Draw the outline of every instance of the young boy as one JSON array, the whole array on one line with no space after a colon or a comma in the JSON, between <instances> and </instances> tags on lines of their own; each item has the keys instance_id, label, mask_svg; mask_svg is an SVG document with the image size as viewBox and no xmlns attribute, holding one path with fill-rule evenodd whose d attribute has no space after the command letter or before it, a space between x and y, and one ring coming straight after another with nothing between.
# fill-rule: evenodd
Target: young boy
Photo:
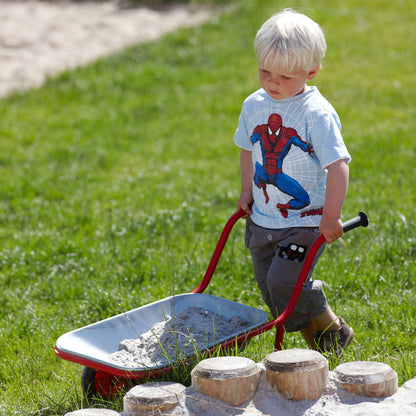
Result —
<instances>
[{"instance_id":1,"label":"young boy","mask_svg":"<svg viewBox=\"0 0 416 416\"><path fill-rule=\"evenodd\" d=\"M340 131L340 121L334 109L315 87L310 87L306 84L318 74L326 49L325 38L318 24L303 14L290 10L284 10L265 22L255 37L254 48L258 58L259 81L262 88L250 95L244 102L234 140L241 149L240 159L242 188L237 207L248 213L245 242L251 253L255 276L264 300L275 318L282 313L287 305L295 285L308 250L321 232L328 244L343 236L341 214L348 184L350 156L344 144ZM335 351L338 355L350 343L354 335L353 330L329 308L320 280L310 279L315 264L324 249L324 244L317 255L294 312L286 322L285 330L291 332L299 330L310 348L325 351Z\"/></svg>"}]
</instances>

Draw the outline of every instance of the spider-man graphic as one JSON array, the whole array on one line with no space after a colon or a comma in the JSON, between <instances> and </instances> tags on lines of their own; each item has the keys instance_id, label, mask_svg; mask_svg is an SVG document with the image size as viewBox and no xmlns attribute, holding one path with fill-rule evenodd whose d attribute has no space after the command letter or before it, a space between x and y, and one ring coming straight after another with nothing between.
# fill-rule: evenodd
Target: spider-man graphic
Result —
<instances>
[{"instance_id":1,"label":"spider-man graphic","mask_svg":"<svg viewBox=\"0 0 416 416\"><path fill-rule=\"evenodd\" d=\"M295 129L282 126L282 118L278 113L272 113L268 119L268 123L256 126L250 139L253 144L260 142L263 160L263 166L257 161L255 167L254 182L257 187L263 190L267 205L269 198L266 188L267 184L273 185L283 192L294 198L283 204L278 203L277 206L284 218L288 217L288 209L297 210L301 209L309 205L310 201L309 195L301 185L295 180L282 171L283 161L287 155L292 145L298 146L302 151L306 152L312 157L313 150L312 145L308 144L301 139Z\"/></svg>"}]
</instances>

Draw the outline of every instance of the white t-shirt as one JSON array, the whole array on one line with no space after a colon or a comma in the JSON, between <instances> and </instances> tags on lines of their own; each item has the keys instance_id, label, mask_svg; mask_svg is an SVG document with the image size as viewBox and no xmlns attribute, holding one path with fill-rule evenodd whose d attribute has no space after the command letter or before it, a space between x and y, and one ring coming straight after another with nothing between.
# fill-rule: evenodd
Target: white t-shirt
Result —
<instances>
[{"instance_id":1,"label":"white t-shirt","mask_svg":"<svg viewBox=\"0 0 416 416\"><path fill-rule=\"evenodd\" d=\"M325 168L337 160L344 159L349 163L351 158L343 142L339 117L332 106L320 93L316 87L311 87L305 92L296 96L281 100L273 100L262 88L253 93L244 102L234 140L239 147L252 152L253 166L255 170L253 181L253 195L254 199L252 219L257 225L267 228L285 228L297 226L318 226L320 222L324 203L327 172Z\"/></svg>"}]
</instances>

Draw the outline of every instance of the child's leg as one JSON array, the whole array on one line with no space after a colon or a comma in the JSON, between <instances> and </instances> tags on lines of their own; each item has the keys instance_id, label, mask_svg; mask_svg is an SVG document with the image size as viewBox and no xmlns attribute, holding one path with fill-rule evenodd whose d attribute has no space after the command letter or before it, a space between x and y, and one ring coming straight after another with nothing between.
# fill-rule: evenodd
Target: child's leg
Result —
<instances>
[{"instance_id":1,"label":"child's leg","mask_svg":"<svg viewBox=\"0 0 416 416\"><path fill-rule=\"evenodd\" d=\"M289 303L303 266L307 251L319 235L319 230L312 228L293 228L280 230L270 235L273 237L279 238L276 242L275 254L267 272L267 285L276 314L276 316L282 313ZM326 312L328 306L325 295L323 291L322 284L319 280L312 281L310 277L316 262L324 249L323 245L316 255L309 273L293 312L285 323L285 328L287 332L294 332L305 326L316 317Z\"/></svg>"},{"instance_id":2,"label":"child's leg","mask_svg":"<svg viewBox=\"0 0 416 416\"><path fill-rule=\"evenodd\" d=\"M316 346L314 338L316 331L333 330L339 330L341 327L340 322L338 318L334 313L329 305L325 312L312 320L309 325L301 329L300 331L307 344L310 349L316 349Z\"/></svg>"},{"instance_id":3,"label":"child's leg","mask_svg":"<svg viewBox=\"0 0 416 416\"><path fill-rule=\"evenodd\" d=\"M278 316L274 312L274 310L268 286L267 285L267 273L273 260L275 253L275 248L269 244L269 242L265 236L259 235L253 235L252 228L252 223L250 218L247 218L245 240L246 246L249 247L252 256L254 273L257 283L262 295L263 299L275 318Z\"/></svg>"},{"instance_id":4,"label":"child's leg","mask_svg":"<svg viewBox=\"0 0 416 416\"><path fill-rule=\"evenodd\" d=\"M286 308L303 265L303 259L288 254L288 250L299 247L307 251L319 235L318 229L309 228L274 230L266 229L256 226L248 218L246 232L246 244L252 254L254 273L264 300L270 309L272 314L276 318ZM321 282L309 280L316 262L325 247L323 245L315 257L312 267L309 271L309 276L304 286L294 311L285 324L286 331L291 332L297 331L301 328L301 332L309 347L316 350L318 345L334 344L333 340L342 347L348 345L352 338L354 332L335 315L327 303Z\"/></svg>"},{"instance_id":5,"label":"child's leg","mask_svg":"<svg viewBox=\"0 0 416 416\"><path fill-rule=\"evenodd\" d=\"M310 349L315 349L314 336L316 329L312 322L309 325L301 329L300 332L305 341Z\"/></svg>"},{"instance_id":6,"label":"child's leg","mask_svg":"<svg viewBox=\"0 0 416 416\"><path fill-rule=\"evenodd\" d=\"M326 311L312 320L310 324L300 330L309 348L323 352L335 352L338 356L342 356L342 351L350 344L354 336L354 331L346 324L342 318L336 316L329 306Z\"/></svg>"}]
</instances>

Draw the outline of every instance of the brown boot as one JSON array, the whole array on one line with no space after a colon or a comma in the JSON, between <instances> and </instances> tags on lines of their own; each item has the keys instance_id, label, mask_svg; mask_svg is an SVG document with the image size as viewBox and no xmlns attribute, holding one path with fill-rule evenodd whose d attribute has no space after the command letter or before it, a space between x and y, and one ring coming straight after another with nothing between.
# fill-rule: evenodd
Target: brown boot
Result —
<instances>
[{"instance_id":1,"label":"brown boot","mask_svg":"<svg viewBox=\"0 0 416 416\"><path fill-rule=\"evenodd\" d=\"M314 335L314 341L316 346L316 350L323 353L328 352L334 352L338 357L342 356L343 351L351 342L354 336L354 332L345 322L341 317L339 317L341 328L337 330L332 330L316 331Z\"/></svg>"}]
</instances>

